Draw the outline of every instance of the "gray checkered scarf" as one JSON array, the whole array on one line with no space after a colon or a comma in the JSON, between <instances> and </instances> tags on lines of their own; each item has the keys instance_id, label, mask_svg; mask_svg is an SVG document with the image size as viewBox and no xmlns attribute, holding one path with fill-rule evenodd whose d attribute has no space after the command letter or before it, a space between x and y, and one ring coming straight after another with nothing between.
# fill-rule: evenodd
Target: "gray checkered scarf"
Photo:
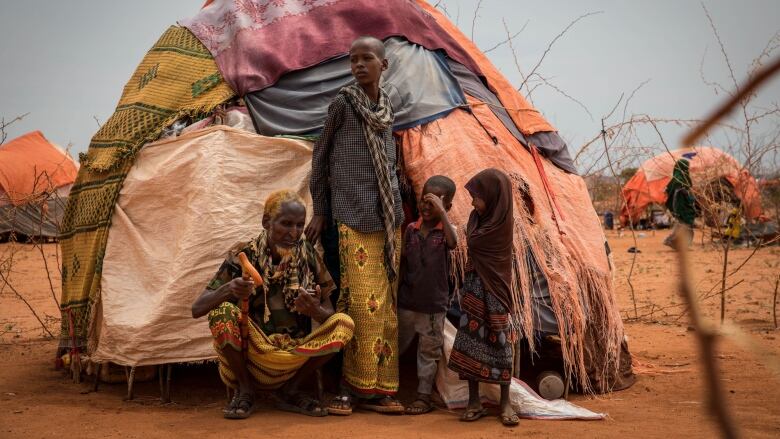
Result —
<instances>
[{"instance_id":1,"label":"gray checkered scarf","mask_svg":"<svg viewBox=\"0 0 780 439\"><path fill-rule=\"evenodd\" d=\"M357 83L341 88L340 93L344 94L352 106L359 115L362 122L363 131L371 156L378 182L383 219L385 230L384 261L388 278L391 282L395 280L396 276L394 265L396 251L394 238L396 228L394 203L387 155L381 133L391 126L394 120L394 114L390 100L385 91L380 88L378 103L374 109L372 109L373 104L362 88Z\"/></svg>"}]
</instances>

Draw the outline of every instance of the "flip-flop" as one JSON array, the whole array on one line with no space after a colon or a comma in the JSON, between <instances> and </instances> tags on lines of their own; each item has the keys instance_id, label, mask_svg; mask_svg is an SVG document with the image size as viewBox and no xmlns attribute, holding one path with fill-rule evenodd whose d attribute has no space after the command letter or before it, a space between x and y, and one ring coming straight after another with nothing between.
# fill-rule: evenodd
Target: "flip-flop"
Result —
<instances>
[{"instance_id":1,"label":"flip-flop","mask_svg":"<svg viewBox=\"0 0 780 439\"><path fill-rule=\"evenodd\" d=\"M483 417L487 414L487 409L483 408L479 409L467 409L460 418L461 421L466 422L472 422L477 420Z\"/></svg>"},{"instance_id":2,"label":"flip-flop","mask_svg":"<svg viewBox=\"0 0 780 439\"><path fill-rule=\"evenodd\" d=\"M329 409L320 407L319 402L312 398L301 394L287 396L288 399L280 399L275 405L277 409L290 412L297 413L313 417L320 417L327 416L329 412ZM315 410L317 408L321 409L319 411Z\"/></svg>"},{"instance_id":3,"label":"flip-flop","mask_svg":"<svg viewBox=\"0 0 780 439\"><path fill-rule=\"evenodd\" d=\"M351 396L341 395L333 398L331 402L327 408L328 414L333 415L346 416L352 414L352 405ZM344 408L345 405L348 408Z\"/></svg>"},{"instance_id":4,"label":"flip-flop","mask_svg":"<svg viewBox=\"0 0 780 439\"><path fill-rule=\"evenodd\" d=\"M359 404L359 408L385 414L404 413L405 409L401 403L394 399L388 396L377 400L371 400L362 402ZM394 403L392 405L388 405L382 404L382 401L390 401Z\"/></svg>"},{"instance_id":5,"label":"flip-flop","mask_svg":"<svg viewBox=\"0 0 780 439\"><path fill-rule=\"evenodd\" d=\"M225 414L234 410L235 410L238 400L238 391L234 396L222 410L224 415Z\"/></svg>"},{"instance_id":6,"label":"flip-flop","mask_svg":"<svg viewBox=\"0 0 780 439\"><path fill-rule=\"evenodd\" d=\"M501 414L503 415L499 415L499 419L502 424L503 425L509 427L515 426L519 425L519 417L515 414L508 416Z\"/></svg>"},{"instance_id":7,"label":"flip-flop","mask_svg":"<svg viewBox=\"0 0 780 439\"><path fill-rule=\"evenodd\" d=\"M418 398L411 404L405 408L404 413L408 415L419 415L423 414L428 413L434 409L433 404L428 400ZM417 404L421 402L423 404Z\"/></svg>"},{"instance_id":8,"label":"flip-flop","mask_svg":"<svg viewBox=\"0 0 780 439\"><path fill-rule=\"evenodd\" d=\"M223 413L224 418L229 419L245 419L249 417L255 409L255 405L254 396L249 394L244 394L239 396L233 409L229 411ZM239 414L239 409L241 411Z\"/></svg>"}]
</instances>

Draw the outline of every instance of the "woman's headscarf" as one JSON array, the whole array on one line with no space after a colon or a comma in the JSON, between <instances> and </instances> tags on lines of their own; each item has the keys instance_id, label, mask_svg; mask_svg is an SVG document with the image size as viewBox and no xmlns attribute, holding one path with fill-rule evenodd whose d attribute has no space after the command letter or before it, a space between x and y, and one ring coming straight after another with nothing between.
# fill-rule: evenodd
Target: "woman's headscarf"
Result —
<instances>
[{"instance_id":1,"label":"woman's headscarf","mask_svg":"<svg viewBox=\"0 0 780 439\"><path fill-rule=\"evenodd\" d=\"M513 311L511 290L512 276L513 225L514 227L512 186L509 177L500 170L490 168L480 172L467 182L465 187L471 195L485 201L485 214L479 215L476 210L471 213L467 227L467 241L469 258L472 266L480 278L486 290L502 302L509 312Z\"/></svg>"}]
</instances>

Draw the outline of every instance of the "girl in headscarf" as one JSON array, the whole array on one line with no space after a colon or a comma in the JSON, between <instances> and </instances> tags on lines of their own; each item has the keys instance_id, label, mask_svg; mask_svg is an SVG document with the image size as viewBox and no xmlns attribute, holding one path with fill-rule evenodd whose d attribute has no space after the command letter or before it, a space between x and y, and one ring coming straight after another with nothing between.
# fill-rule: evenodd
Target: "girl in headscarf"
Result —
<instances>
[{"instance_id":1,"label":"girl in headscarf","mask_svg":"<svg viewBox=\"0 0 780 439\"><path fill-rule=\"evenodd\" d=\"M665 190L667 196L666 205L674 217L677 221L670 235L664 240L664 244L672 247L677 233L683 233L689 246L693 238L693 227L695 215L695 199L692 193L692 183L689 170L690 164L688 160L680 159L675 162L672 177Z\"/></svg>"},{"instance_id":2,"label":"girl in headscarf","mask_svg":"<svg viewBox=\"0 0 780 439\"><path fill-rule=\"evenodd\" d=\"M514 308L512 298L513 201L512 188L509 177L499 170L490 168L478 173L465 186L471 196L474 209L471 213L467 227L468 263L462 291L461 304L462 314L449 361L448 367L469 383L469 402L466 412L461 416L461 421L475 421L486 414L479 397L479 382L499 384L501 388L500 419L504 425L513 426L520 422L511 405L509 398L509 390L512 374L514 339L509 316Z\"/></svg>"}]
</instances>

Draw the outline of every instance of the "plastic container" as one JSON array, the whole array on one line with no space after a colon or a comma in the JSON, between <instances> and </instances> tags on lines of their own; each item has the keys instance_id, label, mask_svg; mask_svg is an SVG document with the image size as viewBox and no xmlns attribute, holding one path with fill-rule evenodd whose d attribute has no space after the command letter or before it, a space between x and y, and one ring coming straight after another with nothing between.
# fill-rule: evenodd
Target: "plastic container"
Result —
<instances>
[{"instance_id":1,"label":"plastic container","mask_svg":"<svg viewBox=\"0 0 780 439\"><path fill-rule=\"evenodd\" d=\"M563 378L558 372L552 371L544 371L537 376L537 386L540 396L548 400L560 399L564 394L565 386Z\"/></svg>"}]
</instances>

